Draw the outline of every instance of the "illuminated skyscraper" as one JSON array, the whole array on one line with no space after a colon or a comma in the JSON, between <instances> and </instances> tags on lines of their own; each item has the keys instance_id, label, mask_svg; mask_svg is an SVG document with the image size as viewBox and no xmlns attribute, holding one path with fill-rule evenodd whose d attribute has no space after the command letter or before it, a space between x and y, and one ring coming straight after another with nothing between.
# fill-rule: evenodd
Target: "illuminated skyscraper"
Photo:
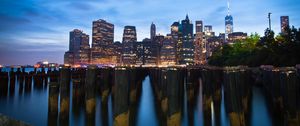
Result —
<instances>
[{"instance_id":1,"label":"illuminated skyscraper","mask_svg":"<svg viewBox=\"0 0 300 126\"><path fill-rule=\"evenodd\" d=\"M90 50L89 39L89 35L88 35L84 33L81 30L75 29L74 30L70 32L69 37L69 51L65 53L64 59L64 63L66 64L77 65L89 64L90 60Z\"/></svg>"},{"instance_id":2,"label":"illuminated skyscraper","mask_svg":"<svg viewBox=\"0 0 300 126\"><path fill-rule=\"evenodd\" d=\"M194 41L195 49L194 56L195 56L194 60L195 64L200 65L206 64L206 41L205 37L204 32L197 32L195 38L195 43Z\"/></svg>"},{"instance_id":3,"label":"illuminated skyscraper","mask_svg":"<svg viewBox=\"0 0 300 126\"><path fill-rule=\"evenodd\" d=\"M179 26L179 32L181 32L180 38L178 38L182 40L182 45L180 48L179 56L180 54L179 64L192 65L194 62L194 52L193 35L193 25L189 19L188 15L186 15L186 19L181 21L181 24Z\"/></svg>"},{"instance_id":4,"label":"illuminated skyscraper","mask_svg":"<svg viewBox=\"0 0 300 126\"><path fill-rule=\"evenodd\" d=\"M153 40L154 40L154 38L156 34L156 28L155 24L152 23L151 25L150 32L150 39Z\"/></svg>"},{"instance_id":5,"label":"illuminated skyscraper","mask_svg":"<svg viewBox=\"0 0 300 126\"><path fill-rule=\"evenodd\" d=\"M182 44L182 41L179 41L179 22L174 22L171 26L171 32L172 40L175 44L176 52L175 56L176 54L176 64L179 64L180 54L179 56L179 51Z\"/></svg>"},{"instance_id":6,"label":"illuminated skyscraper","mask_svg":"<svg viewBox=\"0 0 300 126\"><path fill-rule=\"evenodd\" d=\"M105 21L105 20L100 19L96 21L93 21L93 25L92 34L93 34L92 39L92 49L91 54L92 56L91 61L92 59L92 64L108 64L115 63L114 56L113 44L114 38L114 25Z\"/></svg>"},{"instance_id":7,"label":"illuminated skyscraper","mask_svg":"<svg viewBox=\"0 0 300 126\"><path fill-rule=\"evenodd\" d=\"M135 48L136 44L135 44L137 41L137 37L136 30L135 26L125 26L124 28L123 37L122 44L123 42L123 47L122 52L123 50L122 59L123 64L128 65L134 65L136 62L137 57L136 52L136 46Z\"/></svg>"},{"instance_id":8,"label":"illuminated skyscraper","mask_svg":"<svg viewBox=\"0 0 300 126\"><path fill-rule=\"evenodd\" d=\"M201 21L196 21L195 24L196 29L196 33L203 32L203 21L199 20Z\"/></svg>"},{"instance_id":9,"label":"illuminated skyscraper","mask_svg":"<svg viewBox=\"0 0 300 126\"><path fill-rule=\"evenodd\" d=\"M281 33L286 33L286 28L290 27L289 26L289 17L287 16L282 16L280 17L281 25Z\"/></svg>"},{"instance_id":10,"label":"illuminated skyscraper","mask_svg":"<svg viewBox=\"0 0 300 126\"><path fill-rule=\"evenodd\" d=\"M233 18L230 13L230 10L229 1L227 1L228 8L228 12L225 18L225 34L226 40L228 38L228 34L233 33Z\"/></svg>"},{"instance_id":11,"label":"illuminated skyscraper","mask_svg":"<svg viewBox=\"0 0 300 126\"><path fill-rule=\"evenodd\" d=\"M110 23L105 21L105 20L100 19L96 21L93 21L93 27L92 31L93 36L92 37L92 47L97 48L105 47L105 46L113 44L114 38L114 25Z\"/></svg>"},{"instance_id":12,"label":"illuminated skyscraper","mask_svg":"<svg viewBox=\"0 0 300 126\"><path fill-rule=\"evenodd\" d=\"M171 35L167 35L164 39L164 41L163 41L160 53L161 53L160 56L160 60L162 65L175 65L176 63L176 44L173 40Z\"/></svg>"}]
</instances>

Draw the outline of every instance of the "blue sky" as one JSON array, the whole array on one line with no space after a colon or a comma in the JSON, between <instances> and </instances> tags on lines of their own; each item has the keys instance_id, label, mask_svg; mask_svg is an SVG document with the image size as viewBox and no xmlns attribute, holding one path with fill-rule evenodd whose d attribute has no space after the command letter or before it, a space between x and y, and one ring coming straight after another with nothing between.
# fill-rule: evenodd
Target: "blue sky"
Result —
<instances>
[{"instance_id":1,"label":"blue sky","mask_svg":"<svg viewBox=\"0 0 300 126\"><path fill-rule=\"evenodd\" d=\"M63 63L63 53L68 50L68 44L69 32L75 28L80 29L91 36L92 28L92 21L99 19L103 19L115 24L115 41L121 40L124 25L132 25L136 26L138 34L138 41L149 36L149 30L151 22L155 22L157 29L157 33L165 34L169 33L170 26L174 21L178 21L184 19L187 13L192 21L199 20L203 20L205 25L213 25L213 30L217 32L224 32L224 18L227 13L227 4L226 0L125 0L34 0L0 0L0 64L8 65L9 64L35 64L37 61L46 60L53 62ZM280 15L286 15L290 16L290 24L300 28L300 1L296 0L230 0L231 12L234 19L234 31L241 31L249 33L257 32L262 35L268 24L267 13L272 11L272 26L276 33L279 33L280 23Z\"/></svg>"}]
</instances>

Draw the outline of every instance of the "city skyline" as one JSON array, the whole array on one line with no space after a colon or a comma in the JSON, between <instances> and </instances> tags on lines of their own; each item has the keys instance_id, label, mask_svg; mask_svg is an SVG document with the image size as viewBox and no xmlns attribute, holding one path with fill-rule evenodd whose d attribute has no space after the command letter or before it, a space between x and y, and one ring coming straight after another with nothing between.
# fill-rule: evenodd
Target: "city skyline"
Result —
<instances>
[{"instance_id":1,"label":"city skyline","mask_svg":"<svg viewBox=\"0 0 300 126\"><path fill-rule=\"evenodd\" d=\"M1 59L0 64L33 64L37 61L42 60L47 60L51 62L63 63L63 54L68 47L68 32L74 29L79 29L91 36L92 30L92 21L100 19L104 19L114 24L115 28L114 41L122 41L122 34L124 25L131 25L136 26L137 32L137 39L140 41L145 38L149 38L150 33L149 29L152 21L156 25L157 33L165 35L169 32L172 22L182 20L187 13L193 23L197 20L202 20L204 25L212 25L215 32L220 33L225 31L224 18L227 13L227 6L226 1L214 0L212 1L197 1L196 5L189 3L184 4L181 9L171 6L182 3L181 1L172 2L168 1L161 1L161 3L150 1L141 1L141 3L134 1L125 2L124 5L128 5L128 8L135 5L135 9L122 10L122 5L114 5L114 1L105 1L99 3L95 1L79 2L72 2L68 1L62 2L47 2L41 3L32 1L21 3L6 1L2 4L0 15L2 28L0 35L0 42L2 43L0 47L0 55ZM259 2L258 6L256 0L252 1L239 2L231 0L231 14L234 18L234 27L235 31L240 31L250 33L256 32L262 35L267 26L267 13L272 11L272 28L276 33L280 32L280 16L286 15L290 17L290 24L299 27L299 18L297 8L300 6L298 2L290 1L292 0L274 2L269 5L270 1ZM93 8L100 8L105 6L102 14L98 14L101 10ZM143 9L142 7L148 7L154 7L154 10ZM166 10L156 9L164 6L169 7ZM247 6L255 4L255 8L244 8ZM66 8L55 10L59 7L64 7ZM8 8L14 6L13 10ZM259 13L253 10L260 10ZM86 17L80 18L83 14ZM137 6L138 3L142 6ZM91 44L91 37L89 43ZM45 21L47 19L50 21Z\"/></svg>"}]
</instances>

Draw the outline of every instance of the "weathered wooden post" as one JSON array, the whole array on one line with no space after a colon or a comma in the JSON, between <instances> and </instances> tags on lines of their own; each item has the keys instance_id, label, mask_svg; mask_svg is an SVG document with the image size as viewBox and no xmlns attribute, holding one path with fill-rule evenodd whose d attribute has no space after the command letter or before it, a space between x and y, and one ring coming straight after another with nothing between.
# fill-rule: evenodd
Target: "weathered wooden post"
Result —
<instances>
[{"instance_id":1,"label":"weathered wooden post","mask_svg":"<svg viewBox=\"0 0 300 126\"><path fill-rule=\"evenodd\" d=\"M60 69L60 104L59 121L59 125L69 125L69 115L70 101L69 97L70 93L70 68L66 67L64 67Z\"/></svg>"},{"instance_id":2,"label":"weathered wooden post","mask_svg":"<svg viewBox=\"0 0 300 126\"><path fill-rule=\"evenodd\" d=\"M183 77L183 74L179 74L182 72L176 68L167 68L167 94L168 110L167 125L170 126L180 126L181 118L181 112L180 108L181 108L180 94L180 90L183 90L179 88L181 84L178 80L179 78Z\"/></svg>"},{"instance_id":3,"label":"weathered wooden post","mask_svg":"<svg viewBox=\"0 0 300 126\"><path fill-rule=\"evenodd\" d=\"M0 97L6 97L8 92L8 85L9 77L8 72L0 72L0 89L1 93L0 91Z\"/></svg>"},{"instance_id":4,"label":"weathered wooden post","mask_svg":"<svg viewBox=\"0 0 300 126\"><path fill-rule=\"evenodd\" d=\"M299 106L297 106L299 102L299 88L300 86L299 81L297 77L297 71L293 68L284 68L280 74L280 82L282 87L283 102L285 111L284 115L285 125L300 125L300 119L299 114L300 116Z\"/></svg>"},{"instance_id":5,"label":"weathered wooden post","mask_svg":"<svg viewBox=\"0 0 300 126\"><path fill-rule=\"evenodd\" d=\"M129 95L128 97L129 89L129 81L127 72L128 72L127 68L123 67L116 67L115 70L115 85L114 104L114 126L128 126L129 124Z\"/></svg>"},{"instance_id":6,"label":"weathered wooden post","mask_svg":"<svg viewBox=\"0 0 300 126\"><path fill-rule=\"evenodd\" d=\"M96 78L97 70L97 66L88 66L88 68L86 72L85 89L85 101L86 105L85 109L86 113L86 125L90 126L95 125L95 109L96 103L95 92Z\"/></svg>"},{"instance_id":7,"label":"weathered wooden post","mask_svg":"<svg viewBox=\"0 0 300 126\"><path fill-rule=\"evenodd\" d=\"M11 68L10 75L10 80L9 93L11 95L13 95L15 90L16 76L16 72L14 72L14 68Z\"/></svg>"},{"instance_id":8,"label":"weathered wooden post","mask_svg":"<svg viewBox=\"0 0 300 126\"><path fill-rule=\"evenodd\" d=\"M57 125L58 111L58 100L59 88L59 84L56 82L51 82L49 85L49 89L48 106L48 125L51 126L55 126Z\"/></svg>"}]
</instances>

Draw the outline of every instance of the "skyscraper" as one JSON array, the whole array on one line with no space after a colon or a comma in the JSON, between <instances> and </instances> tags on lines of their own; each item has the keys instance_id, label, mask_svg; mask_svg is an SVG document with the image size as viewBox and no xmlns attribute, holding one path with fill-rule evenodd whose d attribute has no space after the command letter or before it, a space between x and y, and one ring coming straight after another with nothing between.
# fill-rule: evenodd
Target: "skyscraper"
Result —
<instances>
[{"instance_id":1,"label":"skyscraper","mask_svg":"<svg viewBox=\"0 0 300 126\"><path fill-rule=\"evenodd\" d=\"M286 33L286 28L290 27L289 26L289 16L282 16L280 17L281 25L281 33Z\"/></svg>"},{"instance_id":2,"label":"skyscraper","mask_svg":"<svg viewBox=\"0 0 300 126\"><path fill-rule=\"evenodd\" d=\"M123 47L122 52L123 50L122 59L123 64L128 65L134 65L137 57L136 52L136 44L135 44L137 41L136 29L135 26L125 26L124 28L123 37L122 44L123 42Z\"/></svg>"},{"instance_id":3,"label":"skyscraper","mask_svg":"<svg viewBox=\"0 0 300 126\"><path fill-rule=\"evenodd\" d=\"M206 41L205 37L204 32L197 32L195 36L195 50L194 54L195 52L194 56L195 56L194 60L195 64L200 65L202 65L206 63Z\"/></svg>"},{"instance_id":4,"label":"skyscraper","mask_svg":"<svg viewBox=\"0 0 300 126\"><path fill-rule=\"evenodd\" d=\"M164 39L161 49L160 53L161 51L160 60L162 65L175 65L176 63L176 44L173 40L171 35L167 35Z\"/></svg>"},{"instance_id":5,"label":"skyscraper","mask_svg":"<svg viewBox=\"0 0 300 126\"><path fill-rule=\"evenodd\" d=\"M106 20L98 19L100 20L93 21L92 38L92 47L98 48L113 44L114 38L114 25L110 23L105 21Z\"/></svg>"},{"instance_id":6,"label":"skyscraper","mask_svg":"<svg viewBox=\"0 0 300 126\"><path fill-rule=\"evenodd\" d=\"M196 33L203 32L203 21L199 20L201 21L196 21L195 24L196 29Z\"/></svg>"},{"instance_id":7,"label":"skyscraper","mask_svg":"<svg viewBox=\"0 0 300 126\"><path fill-rule=\"evenodd\" d=\"M77 65L89 64L90 58L90 50L89 39L89 35L88 35L84 33L81 30L75 29L74 30L70 32L69 37L69 51L65 53L64 59L64 63L66 64Z\"/></svg>"},{"instance_id":8,"label":"skyscraper","mask_svg":"<svg viewBox=\"0 0 300 126\"><path fill-rule=\"evenodd\" d=\"M228 9L227 7L228 11L227 14L225 18L225 34L226 40L228 38L228 34L229 34L233 32L233 18L230 13L230 10L229 1L227 1Z\"/></svg>"},{"instance_id":9,"label":"skyscraper","mask_svg":"<svg viewBox=\"0 0 300 126\"><path fill-rule=\"evenodd\" d=\"M193 35L193 25L189 19L188 15L186 15L186 19L181 21L181 23L179 27L179 31L181 32L181 37L178 39L182 39L182 47L178 47L180 48L180 54L178 55L181 55L179 60L179 64L181 64L190 65L194 63L194 52Z\"/></svg>"},{"instance_id":10,"label":"skyscraper","mask_svg":"<svg viewBox=\"0 0 300 126\"><path fill-rule=\"evenodd\" d=\"M154 40L154 38L156 34L156 28L155 24L152 23L154 22L152 22L150 30L150 39L153 40Z\"/></svg>"},{"instance_id":11,"label":"skyscraper","mask_svg":"<svg viewBox=\"0 0 300 126\"><path fill-rule=\"evenodd\" d=\"M179 64L180 55L179 54L180 51L179 51L182 44L182 43L183 42L179 41L179 22L174 22L171 26L171 32L172 40L175 44L176 52L175 54L176 58L175 57L176 61L176 64Z\"/></svg>"},{"instance_id":12,"label":"skyscraper","mask_svg":"<svg viewBox=\"0 0 300 126\"><path fill-rule=\"evenodd\" d=\"M107 64L114 63L117 61L112 61L114 57L114 50L113 46L114 36L114 25L105 21L105 20L100 19L96 21L93 21L93 25L92 34L93 34L92 39L92 52L91 50L92 59L91 57L92 64Z\"/></svg>"}]
</instances>

